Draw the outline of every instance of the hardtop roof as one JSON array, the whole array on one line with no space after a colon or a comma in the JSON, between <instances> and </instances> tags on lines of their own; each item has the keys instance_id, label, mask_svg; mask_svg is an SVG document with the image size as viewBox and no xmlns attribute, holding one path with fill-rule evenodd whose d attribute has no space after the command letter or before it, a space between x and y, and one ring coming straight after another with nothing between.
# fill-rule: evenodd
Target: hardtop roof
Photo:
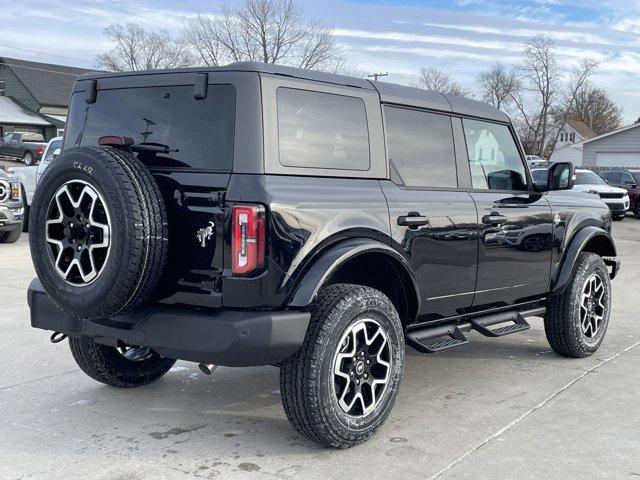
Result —
<instances>
[{"instance_id":1,"label":"hardtop roof","mask_svg":"<svg viewBox=\"0 0 640 480\"><path fill-rule=\"evenodd\" d=\"M422 108L477 117L502 122L509 122L509 117L503 112L486 103L473 100L391 83L374 81L332 73L257 62L236 62L225 66L213 67L198 67L174 69L111 73L105 72L92 72L82 75L79 80L87 80L119 77L184 73L247 72L253 72L261 74L276 75L353 87L377 91L380 97L381 102Z\"/></svg>"}]
</instances>

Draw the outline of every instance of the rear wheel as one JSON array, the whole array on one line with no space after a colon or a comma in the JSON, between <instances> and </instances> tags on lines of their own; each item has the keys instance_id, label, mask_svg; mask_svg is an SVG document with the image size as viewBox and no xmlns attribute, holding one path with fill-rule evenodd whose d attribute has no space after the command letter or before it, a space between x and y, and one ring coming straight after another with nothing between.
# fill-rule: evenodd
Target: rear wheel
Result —
<instances>
[{"instance_id":1,"label":"rear wheel","mask_svg":"<svg viewBox=\"0 0 640 480\"><path fill-rule=\"evenodd\" d=\"M347 448L363 442L373 436L386 420L397 397L404 367L404 339L402 325L394 306L384 294L371 288L347 284L331 285L321 292L315 305L305 341L299 351L281 365L280 378L283 405L290 422L299 433L326 446L337 448Z\"/></svg>"},{"instance_id":2,"label":"rear wheel","mask_svg":"<svg viewBox=\"0 0 640 480\"><path fill-rule=\"evenodd\" d=\"M74 359L83 372L96 381L118 388L132 388L148 384L158 379L170 370L176 360L164 358L151 349L144 347L123 346L118 348L99 344L92 339L87 337L80 338L69 338L69 344Z\"/></svg>"},{"instance_id":3,"label":"rear wheel","mask_svg":"<svg viewBox=\"0 0 640 480\"><path fill-rule=\"evenodd\" d=\"M544 323L546 336L553 350L561 356L579 358L589 356L598 350L604 338L609 323L611 300L611 289L608 269L601 257L595 254L586 252L580 254L575 267L574 277L563 293L552 297L549 301Z\"/></svg>"},{"instance_id":4,"label":"rear wheel","mask_svg":"<svg viewBox=\"0 0 640 480\"><path fill-rule=\"evenodd\" d=\"M34 164L34 158L32 153L28 152L26 152L23 157L22 160L25 164L25 165L30 166Z\"/></svg>"}]
</instances>

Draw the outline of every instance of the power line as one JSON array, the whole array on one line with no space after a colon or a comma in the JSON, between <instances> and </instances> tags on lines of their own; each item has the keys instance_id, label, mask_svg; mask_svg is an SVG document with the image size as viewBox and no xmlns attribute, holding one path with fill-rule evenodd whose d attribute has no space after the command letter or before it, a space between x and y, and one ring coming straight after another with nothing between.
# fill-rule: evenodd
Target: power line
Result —
<instances>
[{"instance_id":1,"label":"power line","mask_svg":"<svg viewBox=\"0 0 640 480\"><path fill-rule=\"evenodd\" d=\"M83 74L74 74L66 72L63 72L55 70L44 69L35 67L31 67L23 65L13 64L2 61L0 61L0 65L4 65L33 70L52 73L77 77L81 76Z\"/></svg>"},{"instance_id":2,"label":"power line","mask_svg":"<svg viewBox=\"0 0 640 480\"><path fill-rule=\"evenodd\" d=\"M90 63L88 60L80 59L78 58L61 55L34 50L4 44L0 44L0 47L23 51L33 53L50 56L83 62Z\"/></svg>"}]
</instances>

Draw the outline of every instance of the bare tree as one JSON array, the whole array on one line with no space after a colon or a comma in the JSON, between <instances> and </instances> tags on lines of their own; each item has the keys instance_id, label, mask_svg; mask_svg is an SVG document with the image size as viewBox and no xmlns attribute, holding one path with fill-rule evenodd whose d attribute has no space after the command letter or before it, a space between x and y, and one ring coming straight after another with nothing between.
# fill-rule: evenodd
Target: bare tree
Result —
<instances>
[{"instance_id":1,"label":"bare tree","mask_svg":"<svg viewBox=\"0 0 640 480\"><path fill-rule=\"evenodd\" d=\"M586 84L576 92L573 107L569 111L569 118L579 120L591 128L598 136L612 131L620 127L622 119L621 115L622 113L621 108L611 99L606 91L590 84Z\"/></svg>"},{"instance_id":2,"label":"bare tree","mask_svg":"<svg viewBox=\"0 0 640 480\"><path fill-rule=\"evenodd\" d=\"M433 67L421 68L418 79L410 84L414 87L419 88L440 93L462 97L471 97L472 93L467 89L453 79L451 75L438 69Z\"/></svg>"},{"instance_id":3,"label":"bare tree","mask_svg":"<svg viewBox=\"0 0 640 480\"><path fill-rule=\"evenodd\" d=\"M102 68L112 71L132 71L184 67L193 63L193 59L184 43L175 40L164 30L156 32L148 31L136 24L130 23L125 25L112 25L105 30L105 34L115 45L111 50L97 55L96 60L98 68Z\"/></svg>"},{"instance_id":4,"label":"bare tree","mask_svg":"<svg viewBox=\"0 0 640 480\"><path fill-rule=\"evenodd\" d=\"M482 99L499 109L509 102L513 95L522 87L516 71L513 69L509 69L500 63L495 63L490 69L478 75L477 82Z\"/></svg>"},{"instance_id":5,"label":"bare tree","mask_svg":"<svg viewBox=\"0 0 640 480\"><path fill-rule=\"evenodd\" d=\"M568 119L569 112L573 107L575 93L580 90L598 65L594 60L584 59L571 72L568 84L563 84L564 76L558 64L558 59L553 41L539 34L525 43L523 64L518 73L522 87L513 92L510 96L516 111L516 120L523 144L528 153L547 157L552 153L561 131Z\"/></svg>"},{"instance_id":6,"label":"bare tree","mask_svg":"<svg viewBox=\"0 0 640 480\"><path fill-rule=\"evenodd\" d=\"M313 22L306 23L303 10L295 0L238 0L234 3L224 3L220 15L210 15L200 14L185 26L182 33L183 37L191 46L203 64L211 66L217 66L233 61L256 61L273 64L282 64L303 68L327 70L334 70L344 63L341 49L335 40L332 27L326 26Z\"/></svg>"}]
</instances>

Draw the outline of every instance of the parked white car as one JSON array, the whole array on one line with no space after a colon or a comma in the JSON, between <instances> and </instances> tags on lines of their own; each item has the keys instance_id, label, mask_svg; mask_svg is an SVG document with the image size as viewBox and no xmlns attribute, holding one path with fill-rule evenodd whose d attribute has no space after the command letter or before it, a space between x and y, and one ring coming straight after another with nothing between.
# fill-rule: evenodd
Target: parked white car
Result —
<instances>
[{"instance_id":1,"label":"parked white car","mask_svg":"<svg viewBox=\"0 0 640 480\"><path fill-rule=\"evenodd\" d=\"M30 206L31 206L36 187L44 171L50 164L60 153L62 147L63 137L56 137L49 141L42 155L40 163L36 165L16 167L10 167L7 171L20 181L23 199L22 197L25 210L24 217L23 231L27 232Z\"/></svg>"},{"instance_id":2,"label":"parked white car","mask_svg":"<svg viewBox=\"0 0 640 480\"><path fill-rule=\"evenodd\" d=\"M628 192L624 189L608 185L604 180L593 171L585 169L576 169L575 174L576 178L573 190L583 192L597 194L609 206L614 220L620 220L624 219L630 206L630 201ZM532 175L534 182L545 182L549 171L546 169L533 169Z\"/></svg>"}]
</instances>

